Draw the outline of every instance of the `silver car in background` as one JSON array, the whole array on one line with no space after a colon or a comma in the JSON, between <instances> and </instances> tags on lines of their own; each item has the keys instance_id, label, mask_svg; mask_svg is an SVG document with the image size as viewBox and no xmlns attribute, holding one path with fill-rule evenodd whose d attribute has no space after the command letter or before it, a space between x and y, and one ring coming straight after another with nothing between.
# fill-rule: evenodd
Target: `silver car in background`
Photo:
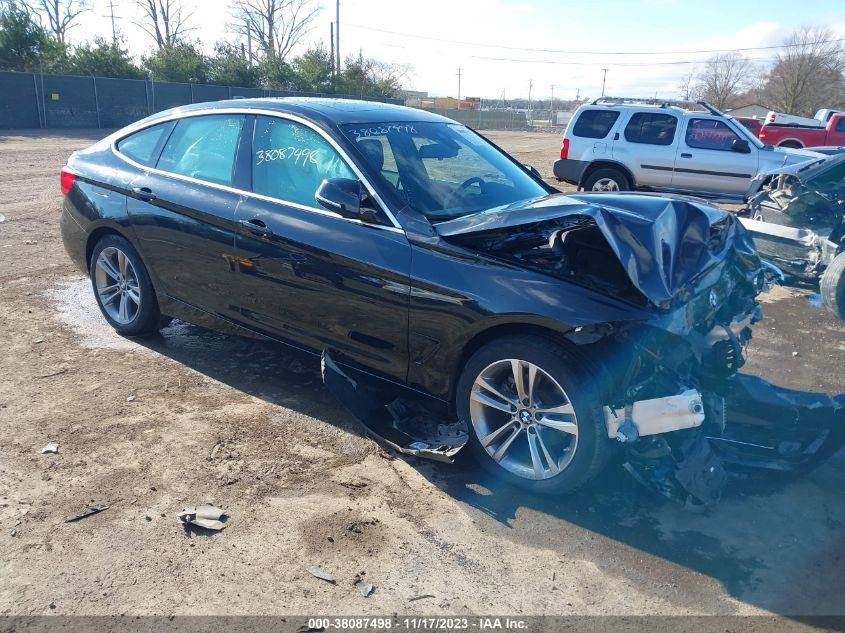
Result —
<instances>
[{"instance_id":1,"label":"silver car in background","mask_svg":"<svg viewBox=\"0 0 845 633\"><path fill-rule=\"evenodd\" d=\"M654 104L630 102L626 100L597 100L577 108L565 131L560 158L554 165L554 177L588 191L622 191L638 189L688 194L728 201L739 201L743 199L753 179L758 173L805 161L819 155L809 151L777 148L764 144L738 122L706 103L700 101L693 110L670 103Z\"/></svg>"}]
</instances>

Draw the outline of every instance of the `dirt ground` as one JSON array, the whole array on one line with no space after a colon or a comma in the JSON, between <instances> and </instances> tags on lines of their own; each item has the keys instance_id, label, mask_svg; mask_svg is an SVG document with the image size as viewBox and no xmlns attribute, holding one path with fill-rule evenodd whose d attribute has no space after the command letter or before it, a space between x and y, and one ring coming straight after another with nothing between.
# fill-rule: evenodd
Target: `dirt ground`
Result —
<instances>
[{"instance_id":1,"label":"dirt ground","mask_svg":"<svg viewBox=\"0 0 845 633\"><path fill-rule=\"evenodd\" d=\"M176 323L155 339L138 341L117 337L99 316L87 281L69 262L60 241L58 172L71 152L96 140L98 132L10 132L0 137L0 190L0 415L0 614L523 614L845 614L845 499L845 457L841 453L809 477L739 481L719 506L699 515L640 490L618 466L575 496L548 499L531 497L487 478L467 456L451 467L393 456L380 449L321 386L317 364L277 349ZM825 312L811 291L777 288L764 297L765 320L756 329L747 370L793 388L842 392L845 325ZM554 134L490 133L496 142L549 175L561 140ZM186 534L175 517L183 507L209 501L222 506L231 518L227 529L212 536ZM110 504L106 511L70 524L63 520L91 504ZM315 564L333 574L336 585L315 578L305 570ZM376 587L364 598L354 584L359 577ZM59 444L59 454L40 454L51 440Z\"/></svg>"}]
</instances>

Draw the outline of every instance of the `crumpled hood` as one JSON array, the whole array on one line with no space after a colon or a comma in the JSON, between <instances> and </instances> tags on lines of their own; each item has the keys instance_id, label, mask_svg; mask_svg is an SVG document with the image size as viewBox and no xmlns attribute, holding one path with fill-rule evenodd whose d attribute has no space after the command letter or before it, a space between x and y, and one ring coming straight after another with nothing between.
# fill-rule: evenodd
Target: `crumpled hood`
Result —
<instances>
[{"instance_id":1,"label":"crumpled hood","mask_svg":"<svg viewBox=\"0 0 845 633\"><path fill-rule=\"evenodd\" d=\"M717 266L734 265L749 274L762 268L751 237L734 215L706 204L695 198L625 193L621 194L584 194L570 195L556 194L533 200L474 214L434 225L438 234L445 238L544 222L567 217L592 219L598 227L635 287L657 306L668 306L704 273Z\"/></svg>"}]
</instances>

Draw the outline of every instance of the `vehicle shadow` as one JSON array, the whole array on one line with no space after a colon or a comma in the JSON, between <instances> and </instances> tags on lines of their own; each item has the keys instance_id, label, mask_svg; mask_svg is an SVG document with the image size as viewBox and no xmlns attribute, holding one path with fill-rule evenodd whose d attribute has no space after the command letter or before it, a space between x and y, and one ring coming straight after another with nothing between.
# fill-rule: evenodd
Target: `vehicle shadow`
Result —
<instances>
[{"instance_id":1,"label":"vehicle shadow","mask_svg":"<svg viewBox=\"0 0 845 633\"><path fill-rule=\"evenodd\" d=\"M718 581L730 597L750 605L783 615L845 615L845 561L841 557L845 544L845 455L841 452L817 471L801 479L765 474L735 479L720 503L700 514L645 490L624 472L617 460L599 478L572 495L561 497L536 496L516 489L484 472L469 454L462 453L454 465L446 465L410 457L406 458L426 479L463 505L468 513L480 513L503 539L548 549L563 556L583 556L606 572L631 581L644 580L641 589L647 592L655 573L652 556L672 563L660 584L681 587L665 592L684 607L703 613L733 613L738 606L726 600L697 595L696 573ZM177 322L159 336L139 341L145 346L222 383L276 405L291 408L363 436L367 433L321 384L319 358L289 350L283 346L253 341Z\"/></svg>"}]
</instances>

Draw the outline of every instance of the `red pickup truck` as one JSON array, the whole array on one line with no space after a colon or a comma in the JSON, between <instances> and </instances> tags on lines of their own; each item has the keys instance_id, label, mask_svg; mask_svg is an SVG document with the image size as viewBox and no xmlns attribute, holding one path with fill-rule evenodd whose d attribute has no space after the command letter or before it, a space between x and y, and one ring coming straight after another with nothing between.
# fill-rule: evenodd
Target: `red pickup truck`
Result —
<instances>
[{"instance_id":1,"label":"red pickup truck","mask_svg":"<svg viewBox=\"0 0 845 633\"><path fill-rule=\"evenodd\" d=\"M765 143L776 146L790 148L800 148L822 146L838 146L845 145L845 113L839 112L822 110L814 119L787 116L778 113L770 112L759 133L759 139ZM825 118L820 118L819 114L823 114Z\"/></svg>"}]
</instances>

